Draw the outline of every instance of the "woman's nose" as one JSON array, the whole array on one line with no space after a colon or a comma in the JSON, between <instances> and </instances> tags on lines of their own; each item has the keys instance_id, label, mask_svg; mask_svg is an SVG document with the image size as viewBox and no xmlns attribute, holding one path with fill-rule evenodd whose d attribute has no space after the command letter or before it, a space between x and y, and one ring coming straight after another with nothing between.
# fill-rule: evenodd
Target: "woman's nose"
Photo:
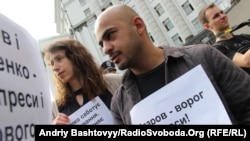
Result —
<instances>
[{"instance_id":1,"label":"woman's nose","mask_svg":"<svg viewBox=\"0 0 250 141\"><path fill-rule=\"evenodd\" d=\"M53 71L57 72L59 69L59 65L56 63L54 63L52 67Z\"/></svg>"}]
</instances>

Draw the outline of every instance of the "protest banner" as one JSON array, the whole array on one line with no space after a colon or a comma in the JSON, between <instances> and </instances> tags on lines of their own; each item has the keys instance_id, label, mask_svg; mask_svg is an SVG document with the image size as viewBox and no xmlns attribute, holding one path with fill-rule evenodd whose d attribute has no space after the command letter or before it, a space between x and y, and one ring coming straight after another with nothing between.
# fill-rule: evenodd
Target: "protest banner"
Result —
<instances>
[{"instance_id":1,"label":"protest banner","mask_svg":"<svg viewBox=\"0 0 250 141\"><path fill-rule=\"evenodd\" d=\"M87 103L72 114L69 116L71 123L71 124L76 125L110 125L114 124L114 121L112 115L110 111L103 101L101 100L99 96L96 97Z\"/></svg>"},{"instance_id":2,"label":"protest banner","mask_svg":"<svg viewBox=\"0 0 250 141\"><path fill-rule=\"evenodd\" d=\"M37 41L23 28L5 16L0 13L0 82L1 80L0 89L0 109L1 113L0 120L0 140L12 140L33 141L35 136L35 125L40 124L50 124L52 119L51 101L50 96L48 76L47 76L45 67L43 61L41 52Z\"/></svg>"},{"instance_id":3,"label":"protest banner","mask_svg":"<svg viewBox=\"0 0 250 141\"><path fill-rule=\"evenodd\" d=\"M228 125L232 124L227 112L221 100L201 65L199 65L194 68L172 82L158 90L135 105L130 112L131 118L133 124L152 125L162 124L175 125L210 125L223 124Z\"/></svg>"}]
</instances>

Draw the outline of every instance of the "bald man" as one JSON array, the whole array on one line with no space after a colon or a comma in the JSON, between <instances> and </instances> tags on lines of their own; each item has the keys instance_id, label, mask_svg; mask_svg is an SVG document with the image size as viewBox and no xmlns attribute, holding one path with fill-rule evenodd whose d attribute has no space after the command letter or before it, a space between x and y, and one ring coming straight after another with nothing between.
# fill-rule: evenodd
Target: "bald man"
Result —
<instances>
[{"instance_id":1,"label":"bald man","mask_svg":"<svg viewBox=\"0 0 250 141\"><path fill-rule=\"evenodd\" d=\"M144 99L193 68L199 65L201 65L222 101L232 124L246 124L250 123L250 78L247 73L233 64L230 60L215 49L208 45L195 45L181 48L162 46L156 47L151 41L148 35L145 23L141 17L131 8L125 5L113 5L101 13L97 18L95 25L95 32L96 38L103 50L117 66L121 70L127 69L123 77L122 84L116 92L113 97L111 105L111 111L114 117L116 124L132 124L130 111L136 104L144 101ZM203 114L197 111L197 116ZM189 87L194 87L191 82ZM205 109L209 105L203 105ZM166 103L171 101L165 100ZM136 119L144 116L141 115Z\"/></svg>"}]
</instances>

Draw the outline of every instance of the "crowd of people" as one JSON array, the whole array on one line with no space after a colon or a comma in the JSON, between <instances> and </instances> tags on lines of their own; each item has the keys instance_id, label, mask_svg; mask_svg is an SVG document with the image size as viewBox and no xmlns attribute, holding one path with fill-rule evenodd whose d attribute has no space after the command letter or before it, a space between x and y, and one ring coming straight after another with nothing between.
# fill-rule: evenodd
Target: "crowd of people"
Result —
<instances>
[{"instance_id":1,"label":"crowd of people","mask_svg":"<svg viewBox=\"0 0 250 141\"><path fill-rule=\"evenodd\" d=\"M114 124L125 124L127 125L136 124L131 120L135 118L139 119L149 114L142 108L142 114L136 116L130 113L140 103L142 103L149 99L153 100L152 95L159 94L158 90L165 88L170 84L196 67L200 66L207 76L207 81L210 82L215 91L216 95L221 103L227 114L217 113L211 113L215 119L211 120L213 123L218 118L225 115L231 120L227 124L250 124L250 77L244 70L250 66L250 38L245 38L228 33L220 37L216 38L216 45L200 44L185 46L178 48L165 45L159 46L155 46L148 35L147 28L142 17L141 17L129 6L121 4L111 6L105 10L97 17L94 30L96 39L102 48L104 53L109 56L110 60L104 62L100 65L97 64L85 46L75 39L64 39L54 42L48 46L44 52L48 65L53 71L56 90L55 103L58 108L58 112L54 115L53 124L58 125L67 125L71 124L69 116L95 98L100 97L107 107L112 115ZM213 4L201 10L199 18L204 28L212 31L216 35L229 28L228 19L225 13ZM197 117L206 113L205 109L209 109L209 105L201 103L200 107L204 108L204 110L193 112ZM175 103L166 95L167 99L162 99L162 103ZM209 104L212 104L214 95L207 95ZM122 75L117 73L117 68L125 71ZM185 94L173 94L179 98L185 97ZM193 119L201 121L191 123L208 124L199 119ZM188 83L190 88L195 87L192 83ZM164 110L164 107L155 106L158 109ZM244 52L240 52L238 48L244 48ZM228 47L227 44L237 45L233 47ZM220 121L214 123L219 124L224 123Z\"/></svg>"}]
</instances>

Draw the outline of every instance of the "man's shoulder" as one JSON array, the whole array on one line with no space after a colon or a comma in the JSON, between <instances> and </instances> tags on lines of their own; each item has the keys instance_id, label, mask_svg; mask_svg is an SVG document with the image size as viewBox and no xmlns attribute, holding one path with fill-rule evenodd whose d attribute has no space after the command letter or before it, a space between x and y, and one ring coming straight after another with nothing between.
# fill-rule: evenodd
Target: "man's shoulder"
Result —
<instances>
[{"instance_id":1,"label":"man's shoulder","mask_svg":"<svg viewBox=\"0 0 250 141\"><path fill-rule=\"evenodd\" d=\"M167 48L165 51L165 55L166 57L171 56L172 58L176 58L183 57L185 59L189 59L193 58L195 60L203 60L204 58L208 58L213 56L211 55L216 55L212 53L217 51L218 50L211 46L213 45L205 44L192 44L194 45L189 45L176 48L174 48L174 47L168 50ZM167 52L170 50L171 50L171 52ZM179 54L179 56L177 55L175 54Z\"/></svg>"},{"instance_id":2,"label":"man's shoulder","mask_svg":"<svg viewBox=\"0 0 250 141\"><path fill-rule=\"evenodd\" d=\"M234 36L246 37L246 38L250 38L250 34L249 34L241 33L243 34L236 35Z\"/></svg>"},{"instance_id":3,"label":"man's shoulder","mask_svg":"<svg viewBox=\"0 0 250 141\"><path fill-rule=\"evenodd\" d=\"M118 84L120 85L122 80L123 75L121 74L117 74L107 73L109 74L104 74L103 77L106 82L111 85Z\"/></svg>"},{"instance_id":4,"label":"man's shoulder","mask_svg":"<svg viewBox=\"0 0 250 141\"><path fill-rule=\"evenodd\" d=\"M168 52L170 51L172 55L175 51L175 54L177 51L177 53L179 52L183 54L190 52L193 53L198 52L196 53L201 52L203 52L208 49L211 49L212 47L212 45L206 44L194 44L190 45L187 45L179 47L173 47L163 46L163 47L166 51L164 52Z\"/></svg>"},{"instance_id":5,"label":"man's shoulder","mask_svg":"<svg viewBox=\"0 0 250 141\"><path fill-rule=\"evenodd\" d=\"M213 46L208 44L192 44L194 45L183 46L183 48L181 49L185 50L189 52L195 53L198 52L196 53L207 52L205 51L209 50L213 49Z\"/></svg>"},{"instance_id":6,"label":"man's shoulder","mask_svg":"<svg viewBox=\"0 0 250 141\"><path fill-rule=\"evenodd\" d=\"M212 46L208 44L193 44L191 45L184 46L182 47L189 48L199 48L197 47L201 48L205 48L210 47Z\"/></svg>"}]
</instances>

